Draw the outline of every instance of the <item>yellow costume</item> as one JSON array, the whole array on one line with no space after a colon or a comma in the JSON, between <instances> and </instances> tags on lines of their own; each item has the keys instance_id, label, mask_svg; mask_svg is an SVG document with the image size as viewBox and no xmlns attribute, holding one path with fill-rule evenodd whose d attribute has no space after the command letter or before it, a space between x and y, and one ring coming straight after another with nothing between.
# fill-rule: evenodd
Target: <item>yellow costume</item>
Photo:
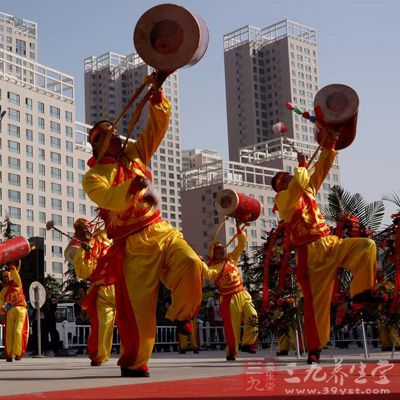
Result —
<instances>
[{"instance_id":1,"label":"yellow costume","mask_svg":"<svg viewBox=\"0 0 400 400\"><path fill-rule=\"evenodd\" d=\"M80 279L90 279L91 285L88 290L86 298L82 301L82 306L86 311L90 319L91 328L88 340L88 348L89 356L94 364L107 362L111 352L115 317L116 311L114 285L104 285L105 281L104 275L106 270L101 262L101 258L105 256L112 242L107 237L105 231L97 231L94 235L90 242L91 251L89 251L79 248L74 258L74 267L76 275Z\"/></svg>"},{"instance_id":2,"label":"yellow costume","mask_svg":"<svg viewBox=\"0 0 400 400\"><path fill-rule=\"evenodd\" d=\"M237 268L237 263L246 245L246 234L242 231L238 237L238 246L230 253L226 255L224 262L214 263L209 266L203 265L203 276L208 279L214 280L216 286L221 295L221 299L220 312L222 316L224 325L224 331L227 342L226 353L228 357L234 357L237 355L240 339L241 324L244 323L242 342L242 346L252 346L254 353L258 340L258 317L250 295L243 287L243 283L239 272Z\"/></svg>"},{"instance_id":3,"label":"yellow costume","mask_svg":"<svg viewBox=\"0 0 400 400\"><path fill-rule=\"evenodd\" d=\"M11 275L12 281L4 286L0 293L0 307L6 312L5 325L5 344L4 350L7 361L12 361L12 357L15 356L17 360L25 354L29 335L29 324L27 310L27 305L23 291L21 278L15 266L11 266L9 271L2 273Z\"/></svg>"},{"instance_id":4,"label":"yellow costume","mask_svg":"<svg viewBox=\"0 0 400 400\"><path fill-rule=\"evenodd\" d=\"M275 201L281 217L289 226L291 244L297 247L297 275L303 291L305 308L304 312L305 336L309 352L319 350L325 346L329 338L330 332L330 307L334 281L338 267L344 267L352 272L353 278L350 289L352 297L366 290L371 290L374 286L376 267L376 246L372 240L365 238L358 238L340 239L336 236L330 234L330 229L326 224L316 202L317 193L319 188L329 171L336 155L336 151L324 148L318 161L314 167L314 172L310 175L305 167L297 167L287 189L277 193Z\"/></svg>"},{"instance_id":5,"label":"yellow costume","mask_svg":"<svg viewBox=\"0 0 400 400\"><path fill-rule=\"evenodd\" d=\"M115 241L107 255L112 261L109 271L114 274L117 306L117 323L122 344L119 365L126 369L147 371L147 364L153 349L156 331L156 309L158 288L160 281L171 290L172 302L166 315L168 319L182 321L189 320L196 314L201 302L202 293L201 276L201 262L196 254L183 238L181 233L161 218L159 209L143 200L144 189L138 193L130 194L131 183L135 177L140 176L150 179L151 173L147 166L162 140L168 127L170 111L170 102L164 98L160 104L150 104L148 124L135 143L129 143L119 161L106 156L96 164L87 172L83 180L83 187L89 198L100 207L100 213L105 223L108 236Z\"/></svg>"}]
</instances>

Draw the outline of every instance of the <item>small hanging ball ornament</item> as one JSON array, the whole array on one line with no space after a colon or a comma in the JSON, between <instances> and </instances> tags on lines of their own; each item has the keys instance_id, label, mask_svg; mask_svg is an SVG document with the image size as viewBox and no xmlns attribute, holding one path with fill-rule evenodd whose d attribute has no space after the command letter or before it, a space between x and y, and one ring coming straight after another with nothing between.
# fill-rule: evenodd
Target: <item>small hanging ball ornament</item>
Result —
<instances>
[{"instance_id":1,"label":"small hanging ball ornament","mask_svg":"<svg viewBox=\"0 0 400 400\"><path fill-rule=\"evenodd\" d=\"M310 122L315 123L316 119L316 117L312 115L310 115L310 119L309 117Z\"/></svg>"},{"instance_id":2,"label":"small hanging ball ornament","mask_svg":"<svg viewBox=\"0 0 400 400\"><path fill-rule=\"evenodd\" d=\"M286 108L291 111L295 110L294 109L294 107L292 103L288 101L285 103Z\"/></svg>"},{"instance_id":3,"label":"small hanging ball ornament","mask_svg":"<svg viewBox=\"0 0 400 400\"><path fill-rule=\"evenodd\" d=\"M302 113L302 117L309 120L310 119L310 115L309 112L306 111Z\"/></svg>"},{"instance_id":4,"label":"small hanging ball ornament","mask_svg":"<svg viewBox=\"0 0 400 400\"><path fill-rule=\"evenodd\" d=\"M277 135L283 135L287 130L287 129L286 125L282 122L277 122L279 123L274 124L272 128L272 132Z\"/></svg>"},{"instance_id":5,"label":"small hanging ball ornament","mask_svg":"<svg viewBox=\"0 0 400 400\"><path fill-rule=\"evenodd\" d=\"M299 115L302 115L303 112L300 108L296 107L295 106L294 111L295 113Z\"/></svg>"}]
</instances>

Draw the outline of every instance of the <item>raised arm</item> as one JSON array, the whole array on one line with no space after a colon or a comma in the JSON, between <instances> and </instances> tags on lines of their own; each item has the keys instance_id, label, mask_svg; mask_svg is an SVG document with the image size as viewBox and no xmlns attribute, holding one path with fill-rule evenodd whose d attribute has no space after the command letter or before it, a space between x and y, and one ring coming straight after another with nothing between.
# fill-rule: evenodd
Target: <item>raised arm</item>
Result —
<instances>
[{"instance_id":1,"label":"raised arm","mask_svg":"<svg viewBox=\"0 0 400 400\"><path fill-rule=\"evenodd\" d=\"M323 181L324 181L332 166L337 153L333 148L327 148L323 147L322 151L318 160L313 168L313 172L310 178L310 187L317 193Z\"/></svg>"},{"instance_id":2,"label":"raised arm","mask_svg":"<svg viewBox=\"0 0 400 400\"><path fill-rule=\"evenodd\" d=\"M11 265L10 270L10 271L12 278L17 285L18 287L22 288L22 282L18 271L15 265Z\"/></svg>"},{"instance_id":3,"label":"raised arm","mask_svg":"<svg viewBox=\"0 0 400 400\"><path fill-rule=\"evenodd\" d=\"M97 262L97 258L92 258L88 252L81 248L79 248L76 253L73 263L74 263L74 268L76 275L79 279L88 279L96 268Z\"/></svg>"},{"instance_id":4,"label":"raised arm","mask_svg":"<svg viewBox=\"0 0 400 400\"><path fill-rule=\"evenodd\" d=\"M165 98L161 93L160 102L154 101L150 101L149 108L149 117L146 128L142 131L137 140L137 141L128 145L124 153L127 158L133 160L137 157L139 157L143 163L147 165L150 161L153 154L155 153L163 139L168 128L169 123L170 111L171 106L169 100Z\"/></svg>"},{"instance_id":5,"label":"raised arm","mask_svg":"<svg viewBox=\"0 0 400 400\"><path fill-rule=\"evenodd\" d=\"M244 231L240 231L238 236L237 237L238 244L237 245L234 250L230 253L228 253L226 257L234 261L234 262L238 262L239 259L245 248L247 243L247 239L246 234Z\"/></svg>"}]
</instances>

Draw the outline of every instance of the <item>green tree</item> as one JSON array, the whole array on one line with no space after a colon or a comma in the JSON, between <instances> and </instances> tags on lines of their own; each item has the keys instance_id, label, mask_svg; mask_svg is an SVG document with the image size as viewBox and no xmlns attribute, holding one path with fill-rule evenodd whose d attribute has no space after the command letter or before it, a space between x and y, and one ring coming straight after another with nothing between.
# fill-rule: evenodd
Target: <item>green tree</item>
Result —
<instances>
[{"instance_id":1,"label":"green tree","mask_svg":"<svg viewBox=\"0 0 400 400\"><path fill-rule=\"evenodd\" d=\"M72 301L78 297L79 289L83 287L86 291L89 286L88 281L78 279L75 273L74 267L72 264L68 263L67 271L65 273L65 279L62 285L62 293L65 300Z\"/></svg>"},{"instance_id":2,"label":"green tree","mask_svg":"<svg viewBox=\"0 0 400 400\"><path fill-rule=\"evenodd\" d=\"M60 297L62 294L62 284L59 283L55 278L48 274L47 274L45 278L44 279L44 285L49 291L51 293L58 297Z\"/></svg>"}]
</instances>

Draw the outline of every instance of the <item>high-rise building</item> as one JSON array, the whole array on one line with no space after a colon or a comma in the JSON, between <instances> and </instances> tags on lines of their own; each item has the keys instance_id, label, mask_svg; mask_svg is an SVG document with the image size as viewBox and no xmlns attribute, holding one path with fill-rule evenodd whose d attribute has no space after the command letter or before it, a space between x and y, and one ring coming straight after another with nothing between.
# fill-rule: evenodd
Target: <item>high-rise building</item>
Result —
<instances>
[{"instance_id":1,"label":"high-rise building","mask_svg":"<svg viewBox=\"0 0 400 400\"><path fill-rule=\"evenodd\" d=\"M284 122L288 128L287 137L307 143L314 143L314 128L313 124L283 107L287 100L304 110L313 110L313 100L319 88L318 55L316 33L314 29L289 20L284 20L262 29L254 26L246 26L224 36L224 50L229 149L230 160L239 161L239 149L270 139L272 135L272 126L277 122Z\"/></svg>"},{"instance_id":2,"label":"high-rise building","mask_svg":"<svg viewBox=\"0 0 400 400\"><path fill-rule=\"evenodd\" d=\"M110 52L97 57L90 57L84 60L85 80L85 102L86 122L92 125L103 119L114 121L128 102L137 88L143 83L145 77L151 73L152 69L142 61L136 53L125 56ZM153 174L153 182L160 195L162 216L176 227L181 229L179 175L181 168L179 100L178 72L173 72L163 85L165 95L170 99L172 106L170 124L164 139L152 158L150 167ZM146 125L149 110L145 108L131 136L134 140ZM127 136L129 121L135 107L133 106L119 124L118 128L122 136Z\"/></svg>"},{"instance_id":3,"label":"high-rise building","mask_svg":"<svg viewBox=\"0 0 400 400\"><path fill-rule=\"evenodd\" d=\"M65 268L63 250L70 240L55 231L46 232L46 221L52 220L61 231L72 233L74 220L79 217L91 218L93 205L87 198L81 186L81 181L86 169L86 162L89 156L81 134L76 131L74 89L74 78L37 62L38 56L37 24L33 22L6 14L0 12L0 106L7 112L1 122L1 133L0 146L2 150L0 158L1 203L0 208L0 219L8 216L13 225L13 233L28 237L41 236L45 238L45 273L53 276L61 282Z\"/></svg>"},{"instance_id":4,"label":"high-rise building","mask_svg":"<svg viewBox=\"0 0 400 400\"><path fill-rule=\"evenodd\" d=\"M192 149L188 150L182 150L182 171L202 166L206 164L211 163L218 160L222 160L222 157L216 151L207 149L203 150L197 149Z\"/></svg>"},{"instance_id":5,"label":"high-rise building","mask_svg":"<svg viewBox=\"0 0 400 400\"><path fill-rule=\"evenodd\" d=\"M183 224L183 231L186 239L201 256L207 257L209 247L219 226L224 221L224 216L217 213L215 202L218 191L225 189L230 189L258 199L262 205L260 217L249 226L246 230L248 238L248 249L251 256L252 250L262 245L264 241L264 231L269 230L277 224L277 216L273 211L275 194L270 185L271 178L277 173L275 169L252 165L248 163L241 163L229 161L217 160L212 163L208 163L186 171L181 174L181 189ZM229 218L215 239L226 245L236 233L235 222L234 218ZM232 251L234 243L227 249Z\"/></svg>"}]
</instances>

